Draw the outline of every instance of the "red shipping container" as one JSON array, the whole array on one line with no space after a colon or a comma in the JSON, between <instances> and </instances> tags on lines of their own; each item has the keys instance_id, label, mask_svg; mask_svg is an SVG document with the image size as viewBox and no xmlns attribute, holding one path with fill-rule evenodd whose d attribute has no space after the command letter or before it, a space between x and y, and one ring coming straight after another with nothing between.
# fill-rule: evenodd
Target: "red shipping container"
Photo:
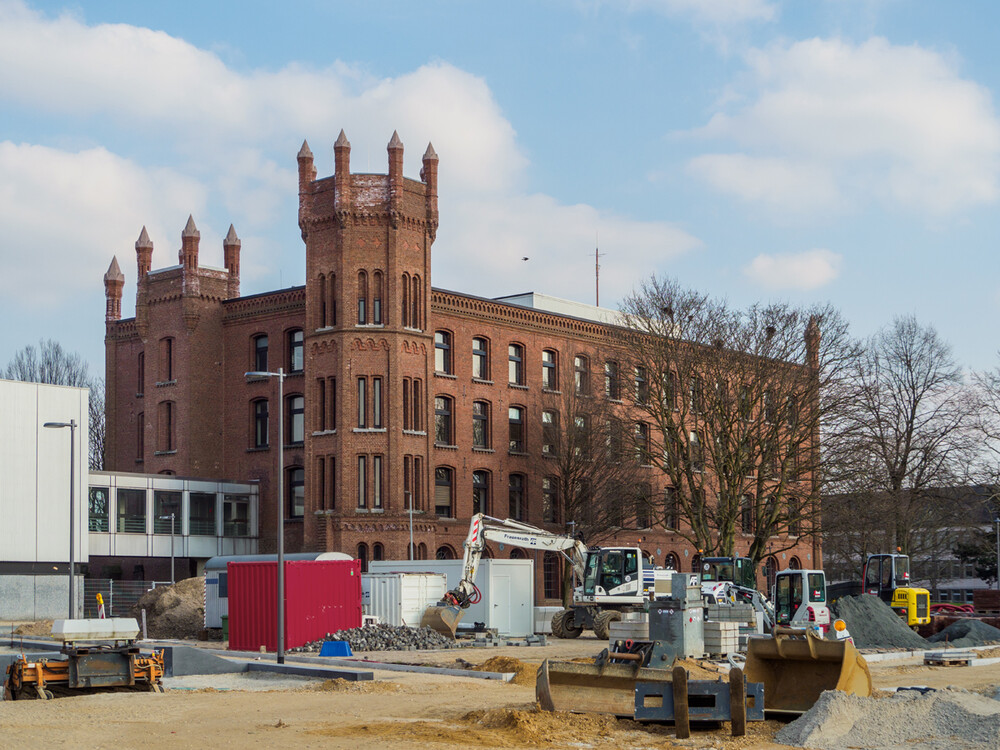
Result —
<instances>
[{"instance_id":1,"label":"red shipping container","mask_svg":"<svg viewBox=\"0 0 1000 750\"><path fill-rule=\"evenodd\" d=\"M285 650L322 638L329 632L360 627L362 616L361 564L359 560L338 560L334 561L285 561ZM227 564L229 611L229 649L243 651L258 651L262 645L269 651L277 651L277 561L267 562L231 562Z\"/></svg>"}]
</instances>

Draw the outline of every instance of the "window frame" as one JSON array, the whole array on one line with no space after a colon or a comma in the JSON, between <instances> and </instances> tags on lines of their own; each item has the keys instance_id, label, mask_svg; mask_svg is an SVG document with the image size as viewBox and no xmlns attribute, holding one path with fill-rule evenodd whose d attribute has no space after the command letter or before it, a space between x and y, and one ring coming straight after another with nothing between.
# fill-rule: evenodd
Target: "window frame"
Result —
<instances>
[{"instance_id":1,"label":"window frame","mask_svg":"<svg viewBox=\"0 0 1000 750\"><path fill-rule=\"evenodd\" d=\"M574 384L576 395L589 395L590 391L589 364L589 358L583 355L574 355Z\"/></svg>"},{"instance_id":2,"label":"window frame","mask_svg":"<svg viewBox=\"0 0 1000 750\"><path fill-rule=\"evenodd\" d=\"M304 372L304 331L300 328L291 329L287 332L288 354L288 374Z\"/></svg>"},{"instance_id":3,"label":"window frame","mask_svg":"<svg viewBox=\"0 0 1000 750\"><path fill-rule=\"evenodd\" d=\"M253 364L251 370L259 372L264 372L268 371L268 360L269 338L268 333L258 333L252 337L252 360Z\"/></svg>"},{"instance_id":4,"label":"window frame","mask_svg":"<svg viewBox=\"0 0 1000 750\"><path fill-rule=\"evenodd\" d=\"M553 349L544 349L542 352L542 387L544 390L555 391L559 391L558 368L558 352Z\"/></svg>"},{"instance_id":5,"label":"window frame","mask_svg":"<svg viewBox=\"0 0 1000 750\"><path fill-rule=\"evenodd\" d=\"M509 431L508 452L512 454L522 454L526 453L526 437L525 433L526 419L526 409L523 405L513 404L508 406L508 419Z\"/></svg>"},{"instance_id":6,"label":"window frame","mask_svg":"<svg viewBox=\"0 0 1000 750\"><path fill-rule=\"evenodd\" d=\"M473 491L472 504L472 514L480 513L488 515L490 512L490 498L491 472L483 469L473 471L472 476L472 487ZM481 477L482 481L476 481L480 479Z\"/></svg>"},{"instance_id":7,"label":"window frame","mask_svg":"<svg viewBox=\"0 0 1000 750\"><path fill-rule=\"evenodd\" d=\"M451 332L446 330L435 330L434 337L434 345L435 355L434 359L435 373L438 374L453 375L453 336Z\"/></svg>"},{"instance_id":8,"label":"window frame","mask_svg":"<svg viewBox=\"0 0 1000 750\"><path fill-rule=\"evenodd\" d=\"M490 381L489 353L489 340L481 336L477 336L472 338L472 377L477 380Z\"/></svg>"},{"instance_id":9,"label":"window frame","mask_svg":"<svg viewBox=\"0 0 1000 750\"><path fill-rule=\"evenodd\" d=\"M305 399L303 394L292 394L286 397L287 416L287 437L289 445L296 445L304 443L305 431ZM300 403L296 407L296 401Z\"/></svg>"},{"instance_id":10,"label":"window frame","mask_svg":"<svg viewBox=\"0 0 1000 750\"><path fill-rule=\"evenodd\" d=\"M450 395L439 395L435 397L435 436L434 434L435 445L446 446L453 446L455 437L454 430L454 405L455 401ZM441 440L442 437L447 438L447 440Z\"/></svg>"},{"instance_id":11,"label":"window frame","mask_svg":"<svg viewBox=\"0 0 1000 750\"><path fill-rule=\"evenodd\" d=\"M489 449L491 445L490 434L490 405L489 401L475 400L472 406L473 427L472 434L472 443L474 448Z\"/></svg>"},{"instance_id":12,"label":"window frame","mask_svg":"<svg viewBox=\"0 0 1000 750\"><path fill-rule=\"evenodd\" d=\"M522 344L515 342L508 343L508 385L524 386L524 355L525 349Z\"/></svg>"},{"instance_id":13,"label":"window frame","mask_svg":"<svg viewBox=\"0 0 1000 750\"><path fill-rule=\"evenodd\" d=\"M446 466L436 466L435 471L434 484L435 488L434 497L434 504L435 516L447 518L454 518L454 506L455 472L453 468ZM441 513L440 510L446 506L439 504L442 493L438 488L440 487L447 487L448 498L447 513Z\"/></svg>"}]
</instances>

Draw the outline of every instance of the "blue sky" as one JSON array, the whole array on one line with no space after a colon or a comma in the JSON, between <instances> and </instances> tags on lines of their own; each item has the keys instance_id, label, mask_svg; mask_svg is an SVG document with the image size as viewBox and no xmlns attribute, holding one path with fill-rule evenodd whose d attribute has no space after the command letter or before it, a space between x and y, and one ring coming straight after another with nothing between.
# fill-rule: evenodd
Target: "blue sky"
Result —
<instances>
[{"instance_id":1,"label":"blue sky","mask_svg":"<svg viewBox=\"0 0 1000 750\"><path fill-rule=\"evenodd\" d=\"M672 0L509 2L62 3L0 0L0 297L0 367L24 345L51 337L86 356L94 373L103 373L103 274L115 254L126 276L123 315L134 314L136 238L145 224L154 243L153 268L174 265L188 213L201 229L201 264L222 266L222 239L232 222L242 240L242 292L250 294L304 282L304 252L296 222L296 152L308 138L320 177L333 172L332 146L342 127L352 143L352 170L386 172L386 145L396 129L405 145L405 172L415 178L428 140L440 156L441 223L434 250L433 285L491 297L535 290L593 304L595 240L601 249L601 304L611 307L649 273L674 275L690 286L744 305L756 300L829 301L844 311L858 336L868 335L901 313L935 326L966 368L994 367L998 348L993 322L1000 311L996 241L1000 198L1000 118L994 101L1000 78L994 37L1000 6L990 1L953 3L889 0Z\"/></svg>"}]
</instances>

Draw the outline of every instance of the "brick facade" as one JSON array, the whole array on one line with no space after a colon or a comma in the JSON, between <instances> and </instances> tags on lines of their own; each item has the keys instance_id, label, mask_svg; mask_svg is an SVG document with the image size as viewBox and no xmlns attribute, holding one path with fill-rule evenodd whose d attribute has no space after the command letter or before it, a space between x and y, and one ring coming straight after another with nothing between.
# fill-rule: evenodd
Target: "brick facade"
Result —
<instances>
[{"instance_id":1,"label":"brick facade","mask_svg":"<svg viewBox=\"0 0 1000 750\"><path fill-rule=\"evenodd\" d=\"M276 520L277 383L273 377L247 381L248 370L285 370L285 538L288 551L325 550L396 560L408 557L410 497L413 502L416 556L460 555L473 507L473 472L486 471L489 514L506 518L510 475L523 476L527 521L542 526L541 410L559 408L560 391L573 387L574 357L585 356L595 385L612 348L606 324L430 287L431 251L438 225L437 156L429 145L418 181L402 176L403 146L395 133L388 147L389 175L351 174L349 142L342 132L335 145L335 175L319 179L306 143L298 155L301 233L305 243L306 286L239 297L239 240L232 227L224 243L226 270L198 266L199 236L193 220L183 229L179 265L151 272L152 244L144 228L137 243L136 318L120 320L123 277L115 259L106 276L107 469L227 477L261 482L260 551L273 551ZM659 528L621 531L619 543L639 544L661 563L671 554L688 570L695 550L675 534ZM508 451L508 407L522 407L525 418L524 451ZM435 442L435 397L449 398L452 434L446 446ZM435 512L435 472L439 468L451 470L448 514ZM488 415L487 447L473 447L473 403L482 402ZM795 556L803 567L812 567L820 551L811 540L785 553L781 569ZM435 331L447 334L452 372L435 372ZM508 345L520 345L524 385L508 384ZM488 373L473 377L473 338L485 339ZM542 388L542 351L553 352L555 388ZM537 600L543 601L543 560L536 560ZM304 497L297 501L293 479L302 478ZM493 556L511 556L512 550L490 549ZM649 472L654 488L663 480Z\"/></svg>"}]
</instances>

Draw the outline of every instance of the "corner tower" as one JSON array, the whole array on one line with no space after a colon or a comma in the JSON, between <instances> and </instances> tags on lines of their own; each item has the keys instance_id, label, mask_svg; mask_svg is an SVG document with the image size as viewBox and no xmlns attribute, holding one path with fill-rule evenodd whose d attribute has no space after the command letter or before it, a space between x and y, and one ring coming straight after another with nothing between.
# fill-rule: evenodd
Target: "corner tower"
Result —
<instances>
[{"instance_id":1,"label":"corner tower","mask_svg":"<svg viewBox=\"0 0 1000 750\"><path fill-rule=\"evenodd\" d=\"M388 145L388 174L351 174L350 143L342 130L334 146L335 175L317 180L312 153L305 142L298 155L300 198L299 223L306 250L305 390L310 407L306 416L306 491L304 542L307 549L352 549L367 534L399 529L411 499L418 510L426 506L429 443L427 394L433 348L432 332L427 330L430 290L431 247L437 231L437 156L429 145L418 181L403 175L403 143L395 131Z\"/></svg>"}]
</instances>

